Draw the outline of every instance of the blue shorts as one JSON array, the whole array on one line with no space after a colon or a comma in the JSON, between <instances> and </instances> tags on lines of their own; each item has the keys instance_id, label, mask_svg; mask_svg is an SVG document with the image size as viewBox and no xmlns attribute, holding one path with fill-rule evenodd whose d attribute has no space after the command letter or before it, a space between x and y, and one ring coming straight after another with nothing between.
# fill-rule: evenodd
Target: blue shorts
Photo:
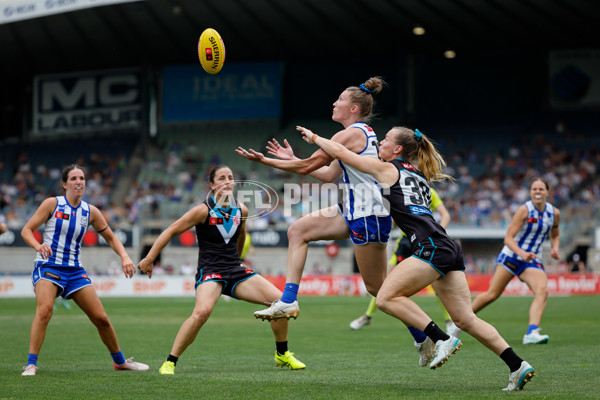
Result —
<instances>
[{"instance_id":1,"label":"blue shorts","mask_svg":"<svg viewBox=\"0 0 600 400\"><path fill-rule=\"evenodd\" d=\"M501 264L504 268L517 277L521 275L525 269L530 268L534 268L538 269L545 270L543 264L535 260L528 262L520 260L515 257L511 257L501 252L498 256L496 260L497 264Z\"/></svg>"},{"instance_id":2,"label":"blue shorts","mask_svg":"<svg viewBox=\"0 0 600 400\"><path fill-rule=\"evenodd\" d=\"M388 243L389 235L392 225L392 218L389 216L368 216L349 221L344 216L344 218L350 230L350 238L355 245L364 245L370 243Z\"/></svg>"},{"instance_id":3,"label":"blue shorts","mask_svg":"<svg viewBox=\"0 0 600 400\"><path fill-rule=\"evenodd\" d=\"M50 281L56 285L59 289L56 297L61 296L67 299L69 299L73 293L87 286L93 285L85 270L81 267L67 267L44 264L43 262L36 262L34 265L34 270L32 274L32 282L34 287L41 279Z\"/></svg>"}]
</instances>

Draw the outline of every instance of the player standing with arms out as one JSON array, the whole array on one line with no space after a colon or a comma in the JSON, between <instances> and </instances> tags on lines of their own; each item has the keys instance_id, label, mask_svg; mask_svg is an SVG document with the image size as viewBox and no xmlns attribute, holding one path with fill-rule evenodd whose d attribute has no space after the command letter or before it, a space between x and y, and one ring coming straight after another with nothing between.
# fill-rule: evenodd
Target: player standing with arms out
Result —
<instances>
[{"instance_id":1,"label":"player standing with arms out","mask_svg":"<svg viewBox=\"0 0 600 400\"><path fill-rule=\"evenodd\" d=\"M59 296L73 300L81 308L96 327L103 342L110 352L115 370L149 370L148 365L125 359L119 345L115 331L91 282L79 259L81 242L87 229L90 225L105 239L107 243L121 258L123 271L126 277L131 278L135 272L135 267L122 244L114 234L99 209L82 200L85 189L85 177L83 169L75 164L62 170L62 185L66 195L45 199L23 229L21 234L26 243L37 251L32 277L36 298L36 311L31 330L28 360L22 376L32 376L37 374L37 361L53 311L54 299ZM42 245L36 240L33 233L45 222L45 227Z\"/></svg>"},{"instance_id":2,"label":"player standing with arms out","mask_svg":"<svg viewBox=\"0 0 600 400\"><path fill-rule=\"evenodd\" d=\"M320 137L306 128L298 127L307 142L315 143L332 156L366 173L371 173L382 186L384 195L390 206L390 212L395 222L411 241L413 255L399 263L386 278L377 296L376 303L379 309L424 332L435 344L434 357L429 367L435 369L443 365L462 345L460 340L443 332L433 321L410 297L431 283L450 314L455 324L466 331L500 357L510 369L509 384L504 390L509 391L520 390L536 374L531 365L519 357L492 325L478 318L473 312L471 306L471 296L465 274L461 248L434 219L430 209L430 190L428 182L451 178L443 173L445 162L430 140L417 130L400 127L392 128L380 144L380 157L384 162L378 159L364 159L349 151L339 144Z\"/></svg>"},{"instance_id":3,"label":"player standing with arms out","mask_svg":"<svg viewBox=\"0 0 600 400\"><path fill-rule=\"evenodd\" d=\"M246 238L245 221L248 215L247 207L237 202L233 195L235 181L231 169L226 166L217 166L210 172L209 183L212 195L201 204L191 209L161 233L144 259L139 263L138 268L151 277L154 261L171 239L190 229L195 227L199 247L198 268L196 276L196 302L191 316L183 322L177 334L170 353L160 369L160 374L173 375L180 356L195 339L202 326L206 323L216 303L222 294L252 303L261 304L272 302L281 297L281 291L264 278L242 264L240 257ZM276 340L275 362L277 366L293 369L304 369L305 365L294 357L294 353L288 352L288 320L280 319L270 323Z\"/></svg>"},{"instance_id":4,"label":"player standing with arms out","mask_svg":"<svg viewBox=\"0 0 600 400\"><path fill-rule=\"evenodd\" d=\"M309 242L321 240L341 240L350 237L353 242L356 259L362 278L369 293L376 295L386 276L386 246L391 228L391 219L383 204L380 188L371 176L341 162L333 162L333 158L320 149L306 159L280 159L266 158L262 153L237 147L237 153L250 160L283 170L304 175L308 174L324 182L332 182L342 176L344 181L344 202L316 211L302 217L293 223L288 230L289 241L285 288L282 297L266 309L255 312L255 317L265 320L295 317L299 314L297 295L306 260ZM374 104L373 95L379 93L383 87L384 81L376 76L357 87L352 86L345 89L333 105L332 119L342 125L344 129L336 133L331 139L363 158L378 158L377 138L372 128L366 124L371 117Z\"/></svg>"},{"instance_id":5,"label":"player standing with arms out","mask_svg":"<svg viewBox=\"0 0 600 400\"><path fill-rule=\"evenodd\" d=\"M518 208L507 230L503 247L496 260L497 264L495 273L487 291L476 296L472 303L473 311L476 313L497 299L511 280L516 276L528 285L534 295L529 312L529 323L527 331L523 338L523 344L541 344L548 343L550 337L539 333L541 320L546 307L547 297L547 278L542 261L542 245L545 239L549 236L551 245L551 257L560 260L559 248L560 242L559 230L560 214L559 209L547 202L549 191L549 185L543 178L537 178L531 183L530 190L531 199ZM453 333L457 336L461 332L457 328Z\"/></svg>"}]
</instances>

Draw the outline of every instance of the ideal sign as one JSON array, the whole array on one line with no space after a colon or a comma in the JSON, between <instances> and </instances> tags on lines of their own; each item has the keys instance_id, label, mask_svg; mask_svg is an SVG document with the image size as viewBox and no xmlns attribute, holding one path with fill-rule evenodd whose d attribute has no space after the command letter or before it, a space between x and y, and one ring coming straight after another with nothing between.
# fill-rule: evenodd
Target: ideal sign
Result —
<instances>
[{"instance_id":1,"label":"ideal sign","mask_svg":"<svg viewBox=\"0 0 600 400\"><path fill-rule=\"evenodd\" d=\"M127 71L112 71L44 76L38 76L34 78L33 129L35 134L40 135L109 130L138 127L141 120L141 85L139 71L135 70Z\"/></svg>"}]
</instances>

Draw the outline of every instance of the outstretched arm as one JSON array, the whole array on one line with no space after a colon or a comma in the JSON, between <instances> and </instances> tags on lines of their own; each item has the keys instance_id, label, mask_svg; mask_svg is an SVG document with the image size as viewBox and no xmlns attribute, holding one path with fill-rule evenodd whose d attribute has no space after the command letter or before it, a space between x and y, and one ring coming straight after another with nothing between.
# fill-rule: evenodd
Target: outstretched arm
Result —
<instances>
[{"instance_id":1,"label":"outstretched arm","mask_svg":"<svg viewBox=\"0 0 600 400\"><path fill-rule=\"evenodd\" d=\"M161 233L152 246L145 258L141 260L137 267L151 278L154 262L164 247L168 244L171 239L189 229L201 222L205 221L208 215L208 207L204 204L200 204L190 210Z\"/></svg>"},{"instance_id":2,"label":"outstretched arm","mask_svg":"<svg viewBox=\"0 0 600 400\"><path fill-rule=\"evenodd\" d=\"M276 139L272 139L266 146L269 154L279 159L286 160L298 159L294 154L293 150L287 139L284 139L284 145L282 146ZM337 162L333 162L310 173L309 174L310 176L323 182L328 183L335 181L341 174L341 168Z\"/></svg>"},{"instance_id":3,"label":"outstretched arm","mask_svg":"<svg viewBox=\"0 0 600 400\"><path fill-rule=\"evenodd\" d=\"M235 152L249 160L253 161L289 172L306 175L328 164L332 161L332 158L324 152L320 150L317 151L307 159L300 159L296 158L289 160L284 160L265 157L263 154L252 149L247 150L239 146L235 151Z\"/></svg>"},{"instance_id":4,"label":"outstretched arm","mask_svg":"<svg viewBox=\"0 0 600 400\"><path fill-rule=\"evenodd\" d=\"M371 157L363 157L349 150L344 146L335 142L321 137L313 133L309 130L303 127L298 126L297 129L302 133L303 139L309 143L315 143L333 158L338 159L352 167L362 172L370 174L381 184L392 185L398 180L398 171L393 165L382 161L377 158Z\"/></svg>"}]
</instances>

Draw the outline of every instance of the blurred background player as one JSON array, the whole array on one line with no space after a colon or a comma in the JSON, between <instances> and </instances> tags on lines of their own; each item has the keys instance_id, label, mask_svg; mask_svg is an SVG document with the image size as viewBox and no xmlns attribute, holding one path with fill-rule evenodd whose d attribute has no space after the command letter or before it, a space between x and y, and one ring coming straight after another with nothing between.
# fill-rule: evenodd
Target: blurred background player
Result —
<instances>
[{"instance_id":1,"label":"blurred background player","mask_svg":"<svg viewBox=\"0 0 600 400\"><path fill-rule=\"evenodd\" d=\"M197 335L210 316L216 303L222 294L238 299L257 304L270 303L281 297L281 291L270 282L243 264L240 258L245 242L245 220L248 215L248 209L233 197L234 181L233 173L228 166L216 166L209 174L210 195L204 202L188 211L159 235L145 258L139 262L138 268L144 273L152 275L154 261L171 239L190 229L195 227L199 249L197 273L195 278L196 300L192 314L182 324L176 336L170 353L160 369L161 375L173 375L179 358L189 345L193 343ZM275 362L277 366L293 369L305 369L305 364L295 358L294 353L288 352L288 319L280 319L271 322L276 344Z\"/></svg>"},{"instance_id":2,"label":"blurred background player","mask_svg":"<svg viewBox=\"0 0 600 400\"><path fill-rule=\"evenodd\" d=\"M103 342L111 353L114 370L149 370L148 365L125 358L120 348L115 331L85 270L79 260L80 248L85 231L90 225L105 239L107 243L121 258L123 271L126 277L131 278L135 272L135 267L122 244L113 232L98 208L82 200L86 186L84 171L78 165L71 165L62 171L62 187L65 191L65 195L45 199L24 227L21 234L26 243L37 251L32 277L36 298L36 310L31 329L28 360L22 376L32 376L37 374L37 361L46 333L47 327L53 313L54 299L59 296L72 299L81 308L96 327ZM45 222L45 226L42 245L38 242L33 233Z\"/></svg>"},{"instance_id":3,"label":"blurred background player","mask_svg":"<svg viewBox=\"0 0 600 400\"><path fill-rule=\"evenodd\" d=\"M472 305L475 314L497 299L502 293L504 289L515 276L528 285L534 295L529 311L529 323L527 331L523 337L523 344L541 344L548 343L550 336L540 334L540 325L547 301L547 278L542 261L542 245L545 239L549 236L551 245L551 257L556 260L560 259L559 249L560 241L559 231L560 213L559 209L547 202L549 191L549 185L543 178L537 178L530 184L530 199L517 210L508 228L504 241L504 245L496 260L497 264L496 269L488 290L474 298ZM450 333L456 337L461 331L457 328Z\"/></svg>"},{"instance_id":4,"label":"blurred background player","mask_svg":"<svg viewBox=\"0 0 600 400\"><path fill-rule=\"evenodd\" d=\"M396 241L394 252L388 262L388 271L391 271L399 262L412 255L410 240L407 238L405 233L401 231L401 235ZM440 217L439 222L442 227L446 229L451 219L450 214L444 205L442 200L436 190L431 187L431 211L439 213ZM376 309L376 297L371 297L366 313L349 323L352 330L358 330L365 326L370 324ZM444 315L447 330L453 325L450 317L447 311L437 296L436 297ZM433 291L431 286L427 287Z\"/></svg>"},{"instance_id":5,"label":"blurred background player","mask_svg":"<svg viewBox=\"0 0 600 400\"><path fill-rule=\"evenodd\" d=\"M5 219L4 215L0 214L0 235L4 233L8 230L7 224L5 223Z\"/></svg>"}]
</instances>

